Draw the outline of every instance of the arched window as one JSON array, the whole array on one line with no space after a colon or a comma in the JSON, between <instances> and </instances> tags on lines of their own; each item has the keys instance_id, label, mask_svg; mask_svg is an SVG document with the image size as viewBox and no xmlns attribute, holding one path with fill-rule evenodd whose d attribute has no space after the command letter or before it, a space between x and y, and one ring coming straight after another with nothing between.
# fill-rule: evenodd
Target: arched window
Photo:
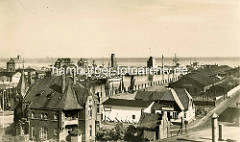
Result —
<instances>
[{"instance_id":1,"label":"arched window","mask_svg":"<svg viewBox=\"0 0 240 142\"><path fill-rule=\"evenodd\" d=\"M88 115L91 119L92 117L92 105L89 105L88 110Z\"/></svg>"}]
</instances>

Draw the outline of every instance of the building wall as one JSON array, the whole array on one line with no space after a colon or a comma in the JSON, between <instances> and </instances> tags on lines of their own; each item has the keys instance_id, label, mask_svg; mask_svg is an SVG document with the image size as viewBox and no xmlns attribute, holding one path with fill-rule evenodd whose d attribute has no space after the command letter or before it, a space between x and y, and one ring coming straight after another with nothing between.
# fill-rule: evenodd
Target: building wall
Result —
<instances>
[{"instance_id":1,"label":"building wall","mask_svg":"<svg viewBox=\"0 0 240 142\"><path fill-rule=\"evenodd\" d=\"M117 118L119 121L135 123L138 123L139 119L140 119L141 113L142 108L138 107L130 107L114 106L109 106L105 105L104 108L103 116L103 120L105 120L109 121L109 119L107 118L109 118L113 121L118 121L114 118ZM134 117L135 115L135 119Z\"/></svg>"},{"instance_id":2,"label":"building wall","mask_svg":"<svg viewBox=\"0 0 240 142\"><path fill-rule=\"evenodd\" d=\"M60 132L59 121L60 117L58 112L57 111L45 110L36 110L30 109L29 111L28 118L30 122L30 139L34 140L39 139L40 139L40 132L41 128L47 128L47 139L58 139L58 133ZM45 119L41 118L41 113L45 114L46 112L47 114L47 119ZM54 119L54 115L57 114L58 114L58 118L56 119ZM34 116L33 114L34 112Z\"/></svg>"},{"instance_id":3,"label":"building wall","mask_svg":"<svg viewBox=\"0 0 240 142\"><path fill-rule=\"evenodd\" d=\"M93 141L95 140L96 132L95 127L95 123L97 119L96 111L97 107L96 108L97 103L94 100L92 96L88 96L85 106L85 133L83 137L83 141ZM90 111L89 106L93 107L92 108L91 111L92 109L92 114L90 117L89 109Z\"/></svg>"}]
</instances>

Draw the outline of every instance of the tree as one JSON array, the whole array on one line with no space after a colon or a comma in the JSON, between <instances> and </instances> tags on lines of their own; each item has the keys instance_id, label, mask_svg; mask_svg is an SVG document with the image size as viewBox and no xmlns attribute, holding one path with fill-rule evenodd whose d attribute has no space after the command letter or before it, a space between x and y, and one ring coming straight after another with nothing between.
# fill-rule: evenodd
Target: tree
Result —
<instances>
[{"instance_id":1,"label":"tree","mask_svg":"<svg viewBox=\"0 0 240 142\"><path fill-rule=\"evenodd\" d=\"M135 126L131 125L128 127L127 128L127 129L125 133L124 138L125 141L138 142L144 141L142 137L142 129L136 128Z\"/></svg>"}]
</instances>

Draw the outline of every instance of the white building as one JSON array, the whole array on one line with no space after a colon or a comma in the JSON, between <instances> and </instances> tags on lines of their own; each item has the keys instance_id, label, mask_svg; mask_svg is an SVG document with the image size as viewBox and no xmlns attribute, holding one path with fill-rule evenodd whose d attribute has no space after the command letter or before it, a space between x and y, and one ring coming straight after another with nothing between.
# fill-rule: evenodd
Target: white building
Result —
<instances>
[{"instance_id":1,"label":"white building","mask_svg":"<svg viewBox=\"0 0 240 142\"><path fill-rule=\"evenodd\" d=\"M168 117L172 118L171 119L171 122L176 122L180 123L182 118L189 123L195 119L195 106L193 102L193 100L189 93L183 88L175 88L168 90L169 89L165 89L160 91L140 91L136 93L135 99L138 100L153 101L155 102L152 107L154 113L158 113L162 114L163 112L167 112Z\"/></svg>"},{"instance_id":2,"label":"white building","mask_svg":"<svg viewBox=\"0 0 240 142\"><path fill-rule=\"evenodd\" d=\"M139 120L141 116L141 112L142 110L146 113L151 113L154 102L150 101L129 100L128 100L110 98L104 102L103 105L103 120L106 121L110 121L128 123L138 123Z\"/></svg>"},{"instance_id":3,"label":"white building","mask_svg":"<svg viewBox=\"0 0 240 142\"><path fill-rule=\"evenodd\" d=\"M0 84L3 84L12 86L16 87L16 86L18 83L20 79L21 75L21 74L22 73L18 72L13 71L15 72L10 71L12 72L5 71L7 72L0 72Z\"/></svg>"}]
</instances>

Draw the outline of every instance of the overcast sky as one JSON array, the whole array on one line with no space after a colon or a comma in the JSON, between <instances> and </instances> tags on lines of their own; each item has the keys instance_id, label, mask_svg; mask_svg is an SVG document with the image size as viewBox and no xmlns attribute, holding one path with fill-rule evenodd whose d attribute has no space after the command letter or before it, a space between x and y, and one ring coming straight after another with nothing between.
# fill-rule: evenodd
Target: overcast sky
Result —
<instances>
[{"instance_id":1,"label":"overcast sky","mask_svg":"<svg viewBox=\"0 0 240 142\"><path fill-rule=\"evenodd\" d=\"M24 57L109 57L110 53L114 52L117 57L148 57L150 54L156 57L161 57L162 53L166 56L174 56L174 52L183 57L206 56L240 56L240 0L0 0L0 57L11 57L20 54ZM151 54L149 49L151 46Z\"/></svg>"}]
</instances>

